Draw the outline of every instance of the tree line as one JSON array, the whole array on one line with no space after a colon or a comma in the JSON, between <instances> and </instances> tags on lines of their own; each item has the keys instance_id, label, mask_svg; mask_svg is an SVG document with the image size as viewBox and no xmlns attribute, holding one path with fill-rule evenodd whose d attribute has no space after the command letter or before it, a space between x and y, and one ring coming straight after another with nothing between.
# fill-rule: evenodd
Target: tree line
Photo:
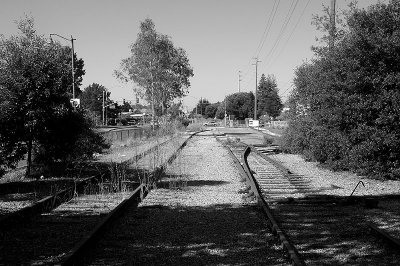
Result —
<instances>
[{"instance_id":1,"label":"tree line","mask_svg":"<svg viewBox=\"0 0 400 266\"><path fill-rule=\"evenodd\" d=\"M240 120L254 117L254 104L255 98L253 92L238 92L226 96L223 102L211 103L206 99L200 99L195 108L191 111L192 115L200 115L206 118L212 118L223 119L225 114L236 117L234 118ZM283 108L283 104L278 92L279 92L276 78L272 75L265 76L263 73L257 86L257 119L263 116L268 116L268 119L276 119L280 115Z\"/></svg>"},{"instance_id":2,"label":"tree line","mask_svg":"<svg viewBox=\"0 0 400 266\"><path fill-rule=\"evenodd\" d=\"M299 66L295 71L294 88L289 98L290 116L289 127L284 137L284 147L289 151L302 154L308 159L315 160L334 169L352 170L360 174L381 178L400 178L400 0L392 0L387 3L379 3L362 10L352 3L340 18L341 23L336 26L333 47L329 48L327 42L333 36L325 35L322 39L322 45L313 47L315 55L314 59ZM314 22L317 27L326 32L332 32L332 26L329 22L329 10L324 15L315 17Z\"/></svg>"}]
</instances>

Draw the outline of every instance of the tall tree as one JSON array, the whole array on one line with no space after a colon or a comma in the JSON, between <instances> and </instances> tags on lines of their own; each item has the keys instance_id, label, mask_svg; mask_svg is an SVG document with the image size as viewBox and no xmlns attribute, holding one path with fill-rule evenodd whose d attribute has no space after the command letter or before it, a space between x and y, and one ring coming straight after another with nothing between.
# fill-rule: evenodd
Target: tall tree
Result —
<instances>
[{"instance_id":1,"label":"tall tree","mask_svg":"<svg viewBox=\"0 0 400 266\"><path fill-rule=\"evenodd\" d=\"M209 106L211 104L207 99L201 98L203 99L200 99L196 106L192 111L192 113L196 113L203 116L206 116L205 111L208 105Z\"/></svg>"},{"instance_id":2,"label":"tall tree","mask_svg":"<svg viewBox=\"0 0 400 266\"><path fill-rule=\"evenodd\" d=\"M258 116L264 115L266 114L271 117L275 118L280 115L283 108L283 105L279 96L278 91L276 80L273 75L268 75L267 77L262 73L257 90L257 110Z\"/></svg>"},{"instance_id":3,"label":"tall tree","mask_svg":"<svg viewBox=\"0 0 400 266\"><path fill-rule=\"evenodd\" d=\"M69 102L72 90L71 59L66 48L57 43L49 43L47 39L36 34L33 18L28 17L17 22L17 26L21 33L7 39L0 35L0 106L2 110L0 117L1 128L0 133L0 168L13 167L28 152L28 161L27 174L30 173L33 145L35 141L39 146L45 142L51 144L48 140L54 129L57 120L73 115L74 111ZM75 69L78 85L84 73L84 69ZM76 137L80 132L70 132L70 136ZM79 60L77 67L83 68L83 61ZM58 141L62 141L61 137Z\"/></svg>"},{"instance_id":4,"label":"tall tree","mask_svg":"<svg viewBox=\"0 0 400 266\"><path fill-rule=\"evenodd\" d=\"M104 102L105 106L111 104L111 100L109 98L111 94L104 86L96 83L93 83L85 88L82 92L80 96L81 102L81 107L87 110L97 117L101 117L102 119L103 113L103 96L104 98Z\"/></svg>"},{"instance_id":5,"label":"tall tree","mask_svg":"<svg viewBox=\"0 0 400 266\"><path fill-rule=\"evenodd\" d=\"M151 19L147 19L140 24L140 33L138 34L136 42L131 45L131 51L132 55L128 58L122 60L120 70L115 71L116 77L126 81L130 80L139 85L135 92L145 97L147 101L153 105L153 110L158 108L163 115L170 104L171 105L173 100L184 96L190 86L189 78L193 76L193 71L190 65L185 51L181 48L176 48L171 40L168 36L156 32L154 23Z\"/></svg>"},{"instance_id":6,"label":"tall tree","mask_svg":"<svg viewBox=\"0 0 400 266\"><path fill-rule=\"evenodd\" d=\"M205 109L205 117L208 118L214 118L216 117L216 113L218 109L218 107L222 104L218 102L219 103L215 103L207 105Z\"/></svg>"},{"instance_id":7,"label":"tall tree","mask_svg":"<svg viewBox=\"0 0 400 266\"><path fill-rule=\"evenodd\" d=\"M233 115L238 119L242 120L246 118L252 117L254 113L254 94L251 92L241 92L239 93L235 93L227 96L225 102L226 100L226 109L227 115Z\"/></svg>"}]
</instances>

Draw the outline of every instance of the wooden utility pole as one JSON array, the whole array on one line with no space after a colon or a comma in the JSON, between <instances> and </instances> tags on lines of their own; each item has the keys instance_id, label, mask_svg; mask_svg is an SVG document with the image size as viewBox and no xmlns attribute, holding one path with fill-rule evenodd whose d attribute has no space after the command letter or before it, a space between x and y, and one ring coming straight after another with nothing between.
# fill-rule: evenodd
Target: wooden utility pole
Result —
<instances>
[{"instance_id":1,"label":"wooden utility pole","mask_svg":"<svg viewBox=\"0 0 400 266\"><path fill-rule=\"evenodd\" d=\"M203 115L202 108L203 104L203 100L201 96L200 107L201 115Z\"/></svg>"},{"instance_id":2,"label":"wooden utility pole","mask_svg":"<svg viewBox=\"0 0 400 266\"><path fill-rule=\"evenodd\" d=\"M238 75L239 77L238 81L239 85L239 89L238 92L240 92L240 88L241 76L241 71L238 71Z\"/></svg>"},{"instance_id":3,"label":"wooden utility pole","mask_svg":"<svg viewBox=\"0 0 400 266\"><path fill-rule=\"evenodd\" d=\"M335 35L336 29L335 25L336 9L336 0L331 0L331 4L330 19L330 34L329 47L330 51L332 51L334 47Z\"/></svg>"},{"instance_id":4,"label":"wooden utility pole","mask_svg":"<svg viewBox=\"0 0 400 266\"><path fill-rule=\"evenodd\" d=\"M252 64L256 66L256 80L255 95L254 112L254 120L257 120L257 94L258 82L257 78L258 80L257 73L258 63L262 61L257 60L259 59L257 58L259 57L254 58L256 63Z\"/></svg>"}]
</instances>

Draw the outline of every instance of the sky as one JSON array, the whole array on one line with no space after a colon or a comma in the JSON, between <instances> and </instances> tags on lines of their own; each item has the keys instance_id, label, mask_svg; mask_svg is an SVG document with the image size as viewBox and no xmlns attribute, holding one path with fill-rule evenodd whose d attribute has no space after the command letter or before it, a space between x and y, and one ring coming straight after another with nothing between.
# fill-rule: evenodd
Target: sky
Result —
<instances>
[{"instance_id":1,"label":"sky","mask_svg":"<svg viewBox=\"0 0 400 266\"><path fill-rule=\"evenodd\" d=\"M195 75L190 79L191 85L188 96L184 98L184 104L190 111L202 97L212 103L224 100L225 96L239 91L239 83L241 91L254 91L256 87L256 56L260 62L257 66L257 82L262 74L275 76L281 98L284 102L291 92L295 68L313 57L311 46L319 44L315 38L321 34L311 22L313 15L322 14L323 6L331 6L331 0L118 0L100 0L0 0L0 33L6 38L19 33L15 22L26 15L34 17L37 33L46 37L52 32L69 38L73 35L75 54L84 60L86 73L83 79L81 90L95 82L104 86L111 92L111 99L120 103L123 99L134 102L136 97L132 89L137 85L130 83L124 83L116 79L113 72L119 68L121 60L130 56L130 45L136 41L140 23L147 18L153 19L157 32L168 35L176 46L185 50ZM351 0L336 0L336 10L345 9ZM362 8L379 1L377 0L362 0L358 5ZM70 42L59 38L61 44L70 45Z\"/></svg>"}]
</instances>

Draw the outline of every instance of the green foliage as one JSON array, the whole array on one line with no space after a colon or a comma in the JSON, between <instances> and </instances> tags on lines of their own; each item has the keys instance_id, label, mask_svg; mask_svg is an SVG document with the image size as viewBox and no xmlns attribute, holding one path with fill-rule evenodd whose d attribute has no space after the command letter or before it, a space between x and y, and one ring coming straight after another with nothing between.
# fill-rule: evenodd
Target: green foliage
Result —
<instances>
[{"instance_id":1,"label":"green foliage","mask_svg":"<svg viewBox=\"0 0 400 266\"><path fill-rule=\"evenodd\" d=\"M227 96L226 99L226 111L228 115L234 115L236 119L243 120L248 117L252 117L254 113L254 94L251 92L238 92L240 93L235 93Z\"/></svg>"},{"instance_id":2,"label":"green foliage","mask_svg":"<svg viewBox=\"0 0 400 266\"><path fill-rule=\"evenodd\" d=\"M12 167L28 153L28 167L27 174L29 174L31 158L31 152L34 146L45 151L44 155L57 160L63 160L67 158L65 154L70 152L69 156L74 157L74 149L78 140L83 140L79 136L83 136L83 131L92 130L85 124L78 124L83 120L83 115L73 110L69 102L72 95L71 52L70 48L63 47L58 43L50 42L42 36L36 35L33 18L24 18L17 23L18 27L21 32L19 35L8 38L0 37L0 106L2 110L0 117L0 168ZM77 87L82 80L81 76L85 73L83 69L83 62L80 58L74 68ZM79 147L83 147L81 142Z\"/></svg>"},{"instance_id":3,"label":"green foliage","mask_svg":"<svg viewBox=\"0 0 400 266\"><path fill-rule=\"evenodd\" d=\"M125 99L124 99L120 109L121 112L128 112L132 109L133 109L130 103L126 102Z\"/></svg>"},{"instance_id":4,"label":"green foliage","mask_svg":"<svg viewBox=\"0 0 400 266\"><path fill-rule=\"evenodd\" d=\"M136 89L136 93L145 97L148 102L154 103L154 108L158 110L161 114L165 114L166 108L168 108L174 99L184 96L190 86L189 78L193 76L193 71L189 63L185 50L175 47L169 36L156 32L154 23L151 19L147 19L140 24L140 32L135 43L131 44L131 51L132 55L121 62L121 69L115 71L115 75L123 81L132 81L139 85Z\"/></svg>"},{"instance_id":5,"label":"green foliage","mask_svg":"<svg viewBox=\"0 0 400 266\"><path fill-rule=\"evenodd\" d=\"M266 77L262 74L257 91L257 116L265 115L266 114L271 117L275 118L280 115L281 111L282 111L283 105L279 96L278 91L276 80L273 75L269 75Z\"/></svg>"},{"instance_id":6,"label":"green foliage","mask_svg":"<svg viewBox=\"0 0 400 266\"><path fill-rule=\"evenodd\" d=\"M187 127L186 129L189 131L193 131L194 132L203 130L203 127L202 123L190 123Z\"/></svg>"},{"instance_id":7,"label":"green foliage","mask_svg":"<svg viewBox=\"0 0 400 266\"><path fill-rule=\"evenodd\" d=\"M95 112L100 114L102 112L103 102L103 92L106 92L105 96L104 94L105 104L107 104L112 103L108 100L109 98L111 93L103 86L99 84L95 83L93 83L85 88L81 94L80 96L81 102L81 107L92 112Z\"/></svg>"},{"instance_id":8,"label":"green foliage","mask_svg":"<svg viewBox=\"0 0 400 266\"><path fill-rule=\"evenodd\" d=\"M112 103L109 99L111 93L103 86L97 83L93 83L85 88L80 95L81 107L91 113L93 117L97 118L97 124L101 124L103 113L103 97L104 95L105 105ZM103 95L104 91L106 93ZM109 115L106 117L110 117Z\"/></svg>"},{"instance_id":9,"label":"green foliage","mask_svg":"<svg viewBox=\"0 0 400 266\"><path fill-rule=\"evenodd\" d=\"M215 117L218 119L224 119L225 115L225 101L219 104L215 114Z\"/></svg>"},{"instance_id":10,"label":"green foliage","mask_svg":"<svg viewBox=\"0 0 400 266\"><path fill-rule=\"evenodd\" d=\"M263 143L264 145L269 146L273 144L275 140L274 139L274 138L268 135L264 134L263 137Z\"/></svg>"},{"instance_id":11,"label":"green foliage","mask_svg":"<svg viewBox=\"0 0 400 266\"><path fill-rule=\"evenodd\" d=\"M216 103L208 105L207 105L205 109L205 118L215 118L216 116L216 115L218 108L221 104L222 103Z\"/></svg>"},{"instance_id":12,"label":"green foliage","mask_svg":"<svg viewBox=\"0 0 400 266\"><path fill-rule=\"evenodd\" d=\"M50 166L54 164L61 164L65 167L69 164L77 160L86 160L91 159L94 153L101 153L103 149L108 147L103 138L92 130L92 125L82 110L72 110L64 109L54 114L53 119L46 121L46 129L37 140L38 144L38 149L35 158L35 162Z\"/></svg>"},{"instance_id":13,"label":"green foliage","mask_svg":"<svg viewBox=\"0 0 400 266\"><path fill-rule=\"evenodd\" d=\"M294 82L295 88L290 97L289 102L290 111L289 115L290 121L289 126L284 137L285 149L304 154L307 158L321 162L335 169L350 169L359 173L379 178L399 178L400 168L400 30L400 1L391 1L387 4L380 3L370 7L364 11L352 6L345 18L347 27L336 40L334 49L330 51L323 47L314 49L316 57L312 62L299 66L296 71Z\"/></svg>"},{"instance_id":14,"label":"green foliage","mask_svg":"<svg viewBox=\"0 0 400 266\"><path fill-rule=\"evenodd\" d=\"M183 118L182 117L181 122L184 127L187 127L190 123L191 121L188 119Z\"/></svg>"},{"instance_id":15,"label":"green foliage","mask_svg":"<svg viewBox=\"0 0 400 266\"><path fill-rule=\"evenodd\" d=\"M206 99L202 99L204 98L200 99L196 106L192 111L193 114L197 114L201 115L205 117L207 116L206 113L206 109L211 103Z\"/></svg>"}]
</instances>

